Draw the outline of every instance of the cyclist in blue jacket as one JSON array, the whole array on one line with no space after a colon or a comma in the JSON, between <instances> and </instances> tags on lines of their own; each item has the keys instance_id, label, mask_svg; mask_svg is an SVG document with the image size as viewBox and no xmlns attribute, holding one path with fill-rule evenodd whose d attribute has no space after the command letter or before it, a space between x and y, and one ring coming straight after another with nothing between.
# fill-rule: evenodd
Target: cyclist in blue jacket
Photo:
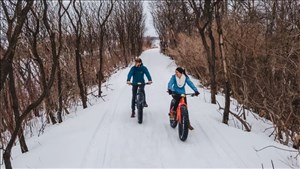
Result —
<instances>
[{"instance_id":1,"label":"cyclist in blue jacket","mask_svg":"<svg viewBox=\"0 0 300 169\"><path fill-rule=\"evenodd\" d=\"M186 70L181 67L177 67L175 71L175 72L174 76L173 74L168 84L168 92L170 95L173 94L179 94L177 95L172 95L172 96L175 100L176 101L173 109L174 110L176 111L181 98L180 94L185 94L185 85L188 84L188 86L194 90L196 96L200 95L199 94L198 90L187 75L185 71ZM170 114L169 113L170 117L174 116L174 114ZM192 129L194 128L190 125L189 128ZM185 103L187 103L186 96L185 99Z\"/></svg>"},{"instance_id":2,"label":"cyclist in blue jacket","mask_svg":"<svg viewBox=\"0 0 300 169\"><path fill-rule=\"evenodd\" d=\"M144 76L145 74L148 80L148 83L152 83L152 79L148 70L143 64L141 58L137 57L136 59L135 57L135 64L130 70L127 77L127 84L132 85L132 100L131 104L132 112L131 118L135 117L135 100L137 93L138 86L136 85L139 83L145 83ZM145 97L145 100L144 107L148 107L147 103L146 102L146 97L144 89L145 85L140 86L142 87L143 93ZM132 84L130 81L131 77L133 77Z\"/></svg>"}]
</instances>

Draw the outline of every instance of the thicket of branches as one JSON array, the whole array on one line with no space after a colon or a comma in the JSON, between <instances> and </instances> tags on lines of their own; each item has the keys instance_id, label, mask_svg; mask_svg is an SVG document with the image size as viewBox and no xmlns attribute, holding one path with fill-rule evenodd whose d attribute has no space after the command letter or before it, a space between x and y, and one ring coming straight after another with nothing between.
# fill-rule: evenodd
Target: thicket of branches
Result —
<instances>
[{"instance_id":1,"label":"thicket of branches","mask_svg":"<svg viewBox=\"0 0 300 169\"><path fill-rule=\"evenodd\" d=\"M258 1L248 0L244 1L232 0L220 1L222 0L200 1L193 0L181 1L164 0L159 2L152 2L153 9L152 14L154 18L155 26L161 40L162 52L170 56L180 65L186 68L188 72L199 78L203 85L211 88L212 92L211 101L215 103L214 96L217 91L225 93L226 102L224 107L223 122L227 124L230 113L240 120L249 132L251 128L246 122L245 109L249 109L272 121L274 128L273 134L277 140L284 144L288 144L291 140L296 144L295 136L300 134L300 2L296 0L281 1L277 0L266 0ZM241 105L241 114L235 114L230 111L230 96L236 99Z\"/></svg>"},{"instance_id":2,"label":"thicket of branches","mask_svg":"<svg viewBox=\"0 0 300 169\"><path fill-rule=\"evenodd\" d=\"M1 31L0 62L0 121L0 141L6 168L11 168L11 150L17 139L20 143L22 152L28 151L23 131L32 126L32 119L40 119L43 128L46 123L62 123L64 114L71 113L67 110L74 104L79 103L85 109L88 105L88 98L98 86L98 97L102 97L101 87L114 70L128 65L135 56L139 56L142 51L143 35L145 28L142 1L127 1L103 0L85 1L77 0L65 1L31 0L25 1L19 0L11 1L1 0L0 13Z\"/></svg>"}]
</instances>

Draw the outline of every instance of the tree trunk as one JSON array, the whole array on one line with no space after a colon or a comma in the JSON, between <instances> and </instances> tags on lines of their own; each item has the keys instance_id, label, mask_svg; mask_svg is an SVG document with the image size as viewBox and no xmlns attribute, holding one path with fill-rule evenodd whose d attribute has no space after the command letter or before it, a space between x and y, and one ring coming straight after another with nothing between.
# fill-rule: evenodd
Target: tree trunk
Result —
<instances>
[{"instance_id":1,"label":"tree trunk","mask_svg":"<svg viewBox=\"0 0 300 169\"><path fill-rule=\"evenodd\" d=\"M228 124L229 117L230 105L230 91L231 91L229 82L227 80L225 83L225 106L223 116L223 120L221 121L225 124Z\"/></svg>"},{"instance_id":2,"label":"tree trunk","mask_svg":"<svg viewBox=\"0 0 300 169\"><path fill-rule=\"evenodd\" d=\"M216 104L216 85L215 76L214 67L216 67L212 65L212 58L210 50L211 52L211 50L208 44L206 39L204 30L198 27L198 30L200 34L200 36L206 52L208 64L209 66L209 71L211 86L211 103Z\"/></svg>"},{"instance_id":3,"label":"tree trunk","mask_svg":"<svg viewBox=\"0 0 300 169\"><path fill-rule=\"evenodd\" d=\"M80 64L80 59L81 61L80 56L79 45L78 43L75 51L76 59L76 67L77 77L77 81L80 92L80 94L84 110L86 107L87 109L87 100L84 98L86 98L85 95L83 83L82 84L80 73L81 75Z\"/></svg>"},{"instance_id":4,"label":"tree trunk","mask_svg":"<svg viewBox=\"0 0 300 169\"><path fill-rule=\"evenodd\" d=\"M82 58L80 54L80 62L79 60L81 72L82 76L81 75L82 79L82 84L83 86L84 98L87 103L87 86L85 74L86 74L85 71L83 64Z\"/></svg>"},{"instance_id":5,"label":"tree trunk","mask_svg":"<svg viewBox=\"0 0 300 169\"><path fill-rule=\"evenodd\" d=\"M11 96L12 101L12 105L14 114L15 122L19 119L20 115L19 108L19 103L18 98L16 93L15 80L14 78L12 66L10 66L9 77L9 88ZM23 135L23 130L21 127L20 130L18 134L19 142L20 140L21 152L23 153L28 152L28 148L26 144L26 142Z\"/></svg>"},{"instance_id":6,"label":"tree trunk","mask_svg":"<svg viewBox=\"0 0 300 169\"><path fill-rule=\"evenodd\" d=\"M126 67L130 64L129 63L126 53L126 50L124 42L122 42L122 46L123 56L125 60L125 65Z\"/></svg>"},{"instance_id":7,"label":"tree trunk","mask_svg":"<svg viewBox=\"0 0 300 169\"><path fill-rule=\"evenodd\" d=\"M51 102L49 97L48 95L45 99L45 105L46 113L50 118L50 120L52 124L56 124L57 122L55 116L53 114L51 106Z\"/></svg>"},{"instance_id":8,"label":"tree trunk","mask_svg":"<svg viewBox=\"0 0 300 169\"><path fill-rule=\"evenodd\" d=\"M60 62L58 61L57 69L57 73L58 89L58 100L59 98L58 110L57 114L58 122L61 123L62 121L62 108L63 104L62 91L62 82L61 73L60 66Z\"/></svg>"},{"instance_id":9,"label":"tree trunk","mask_svg":"<svg viewBox=\"0 0 300 169\"><path fill-rule=\"evenodd\" d=\"M211 87L211 103L216 104L216 97L215 97L217 93L216 75L216 68L215 64L216 60L216 52L215 41L212 30L211 25L211 21L208 27L209 36L211 43L211 49L210 66L209 64L210 70Z\"/></svg>"},{"instance_id":10,"label":"tree trunk","mask_svg":"<svg viewBox=\"0 0 300 169\"><path fill-rule=\"evenodd\" d=\"M229 80L229 76L228 74L226 58L224 50L224 44L223 35L222 22L220 12L224 6L224 4L220 3L218 5L217 3L216 15L217 31L219 35L219 47L222 60L224 73L225 77L225 106L223 116L223 123L228 124L230 109L230 97L231 89ZM225 6L227 5L226 3Z\"/></svg>"},{"instance_id":11,"label":"tree trunk","mask_svg":"<svg viewBox=\"0 0 300 169\"><path fill-rule=\"evenodd\" d=\"M28 152L28 148L25 140L23 129L21 127L19 134L18 133L18 138L20 142L21 152L24 153Z\"/></svg>"},{"instance_id":12,"label":"tree trunk","mask_svg":"<svg viewBox=\"0 0 300 169\"><path fill-rule=\"evenodd\" d=\"M103 35L104 37L103 33L103 29L102 31L103 28L101 28L100 35L99 50L99 65L98 80L98 97L101 97L102 92L101 89L102 82L104 78L103 75L104 77L103 72L103 38L104 40Z\"/></svg>"}]
</instances>

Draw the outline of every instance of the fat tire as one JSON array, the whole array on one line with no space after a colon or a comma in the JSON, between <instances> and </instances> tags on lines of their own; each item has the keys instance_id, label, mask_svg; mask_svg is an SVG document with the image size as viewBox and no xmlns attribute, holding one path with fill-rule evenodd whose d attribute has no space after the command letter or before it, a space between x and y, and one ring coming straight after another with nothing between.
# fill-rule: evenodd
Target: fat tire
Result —
<instances>
[{"instance_id":1,"label":"fat tire","mask_svg":"<svg viewBox=\"0 0 300 169\"><path fill-rule=\"evenodd\" d=\"M138 118L136 119L138 119L138 123L141 124L143 121L143 107L144 97L143 93L139 93L138 95L137 102L137 108L138 112L137 114Z\"/></svg>"},{"instance_id":2,"label":"fat tire","mask_svg":"<svg viewBox=\"0 0 300 169\"><path fill-rule=\"evenodd\" d=\"M189 130L188 128L189 124L188 110L187 110L186 106L181 106L180 109L181 109L181 113L182 117L181 116L181 121L178 125L179 137L181 141L185 141L187 139Z\"/></svg>"},{"instance_id":3,"label":"fat tire","mask_svg":"<svg viewBox=\"0 0 300 169\"><path fill-rule=\"evenodd\" d=\"M172 128L176 128L178 123L176 120L176 112L175 115L173 116L175 116L174 120L171 120L170 118L170 125ZM172 100L170 104L170 109L169 110L173 109L171 108L174 107L175 103L175 99L172 99Z\"/></svg>"}]
</instances>

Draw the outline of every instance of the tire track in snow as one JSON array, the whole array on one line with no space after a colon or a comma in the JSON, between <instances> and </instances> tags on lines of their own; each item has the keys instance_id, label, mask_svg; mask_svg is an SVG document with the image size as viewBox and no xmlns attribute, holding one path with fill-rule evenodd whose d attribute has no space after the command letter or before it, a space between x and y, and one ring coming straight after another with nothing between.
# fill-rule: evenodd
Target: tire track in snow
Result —
<instances>
[{"instance_id":1,"label":"tire track in snow","mask_svg":"<svg viewBox=\"0 0 300 169\"><path fill-rule=\"evenodd\" d=\"M113 127L109 127L109 130L105 140L106 140L105 143L104 155L103 159L101 163L101 168L103 168L106 161L107 155L107 150L110 136L111 132L111 128ZM121 97L118 97L118 100L117 98L115 103L117 104L114 104L114 108L112 112L113 112L109 121L112 121L114 119L116 112L116 111L119 106L118 107L120 100ZM99 148L97 152L97 159L99 159L99 154L101 151ZM125 90L123 88L122 92L123 90L122 94L123 94ZM97 163L96 167L97 166L97 167L100 165L98 165L100 163Z\"/></svg>"},{"instance_id":2,"label":"tire track in snow","mask_svg":"<svg viewBox=\"0 0 300 169\"><path fill-rule=\"evenodd\" d=\"M100 133L102 127L105 123L105 120L109 119L107 118L108 114L111 114L111 106L109 105L105 105L108 106L104 112L105 112L103 116L98 118L100 118L100 120L92 135L83 157L80 167L81 168L85 168L92 164L89 163L93 163L93 160L97 162L97 160L99 156L99 149L97 149L97 154L96 159L91 159L94 158L96 157L92 157L88 155L93 154L92 152L93 152L92 148L95 148L92 146L100 147L98 146L97 145L97 141L96 136L101 133L101 131ZM115 109L116 109L119 102L119 98L120 98L119 96L118 99L111 98L113 99L110 100L116 100L113 105L116 105ZM114 109L113 114L115 113L115 110ZM105 147L105 152L106 150L106 145Z\"/></svg>"},{"instance_id":3,"label":"tire track in snow","mask_svg":"<svg viewBox=\"0 0 300 169\"><path fill-rule=\"evenodd\" d=\"M87 163L89 155L88 157L89 152L90 153L93 143L94 145L95 139L95 138L99 130L103 124L103 122L108 113L108 111L107 109L102 117L100 117L100 120L91 137L85 152L83 156L83 158L80 165L80 168L82 168L86 167L86 163Z\"/></svg>"}]
</instances>

